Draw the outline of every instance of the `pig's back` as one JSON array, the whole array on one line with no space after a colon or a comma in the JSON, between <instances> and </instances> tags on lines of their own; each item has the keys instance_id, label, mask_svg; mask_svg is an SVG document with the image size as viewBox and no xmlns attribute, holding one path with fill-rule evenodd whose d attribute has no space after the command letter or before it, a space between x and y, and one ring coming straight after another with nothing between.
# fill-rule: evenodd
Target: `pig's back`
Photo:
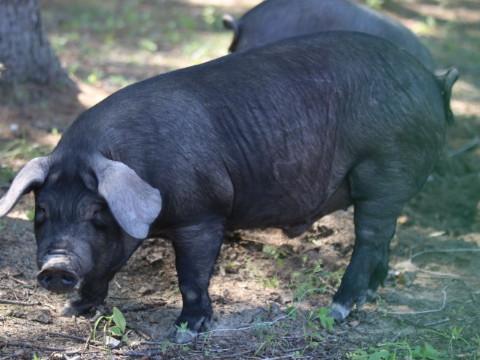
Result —
<instances>
[{"instance_id":1,"label":"pig's back","mask_svg":"<svg viewBox=\"0 0 480 360\"><path fill-rule=\"evenodd\" d=\"M280 224L318 216L322 211L322 206L343 181L352 164L358 160L358 156L410 136L409 131L429 132L435 144L440 143L445 126L442 116L442 104L439 88L433 76L411 56L382 40L361 34L331 32L290 41L221 59L184 73L193 95L209 115L209 125L215 133L215 144L232 180L235 197L232 215L238 227L276 225L268 221L276 221ZM264 209L283 209L274 218ZM432 122L432 111L439 115Z\"/></svg>"}]
</instances>

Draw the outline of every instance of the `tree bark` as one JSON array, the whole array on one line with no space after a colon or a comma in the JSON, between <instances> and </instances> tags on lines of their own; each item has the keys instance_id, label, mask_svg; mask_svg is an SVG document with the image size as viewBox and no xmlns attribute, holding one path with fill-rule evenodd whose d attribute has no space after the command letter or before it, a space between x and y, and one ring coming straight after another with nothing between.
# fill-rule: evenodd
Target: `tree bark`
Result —
<instances>
[{"instance_id":1,"label":"tree bark","mask_svg":"<svg viewBox=\"0 0 480 360\"><path fill-rule=\"evenodd\" d=\"M68 79L43 32L41 22L39 0L0 0L0 82L8 83L31 82L42 84L49 84Z\"/></svg>"}]
</instances>

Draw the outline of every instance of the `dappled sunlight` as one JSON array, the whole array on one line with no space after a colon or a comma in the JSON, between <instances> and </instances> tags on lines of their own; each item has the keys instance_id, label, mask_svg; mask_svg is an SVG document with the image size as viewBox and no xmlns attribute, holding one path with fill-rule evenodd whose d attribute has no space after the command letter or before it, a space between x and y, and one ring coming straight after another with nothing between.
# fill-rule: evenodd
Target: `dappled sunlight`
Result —
<instances>
[{"instance_id":1,"label":"dappled sunlight","mask_svg":"<svg viewBox=\"0 0 480 360\"><path fill-rule=\"evenodd\" d=\"M458 116L473 116L480 117L480 88L477 86L464 80L460 79L455 86L454 91L452 102L452 109L454 113Z\"/></svg>"},{"instance_id":2,"label":"dappled sunlight","mask_svg":"<svg viewBox=\"0 0 480 360\"><path fill-rule=\"evenodd\" d=\"M262 1L256 0L240 0L242 1L234 0L180 0L183 2L189 4L199 5L206 6L204 5L211 6L215 6L225 8L232 8L236 10L239 9L247 9L256 5Z\"/></svg>"},{"instance_id":3,"label":"dappled sunlight","mask_svg":"<svg viewBox=\"0 0 480 360\"><path fill-rule=\"evenodd\" d=\"M127 8L111 8L104 3L97 12L89 1L83 5L75 4L75 12L68 7L64 8L64 16L71 17L71 22L62 29L53 28L50 35L54 47L61 58L64 66L71 75L86 83L102 87L111 92L137 81L175 69L197 64L226 54L233 35L224 29L221 23L222 11L207 4L190 4L173 1L167 5L169 16L153 4L144 3L133 14L128 10L136 5L130 1ZM47 6L45 11L46 19L56 20L58 13L49 11Z\"/></svg>"},{"instance_id":4,"label":"dappled sunlight","mask_svg":"<svg viewBox=\"0 0 480 360\"><path fill-rule=\"evenodd\" d=\"M87 108L91 107L99 102L105 98L110 94L101 88L90 85L80 81L77 82L80 91L78 95L78 100L81 104Z\"/></svg>"},{"instance_id":5,"label":"dappled sunlight","mask_svg":"<svg viewBox=\"0 0 480 360\"><path fill-rule=\"evenodd\" d=\"M421 1L403 1L402 5L413 13L417 13L417 15L426 18L431 17L441 21L452 22L461 22L464 24L472 24L477 25L480 20L480 11L472 11L472 9L458 7L457 8L453 2L445 2L445 5L439 6L436 4L421 3Z\"/></svg>"},{"instance_id":6,"label":"dappled sunlight","mask_svg":"<svg viewBox=\"0 0 480 360\"><path fill-rule=\"evenodd\" d=\"M17 210L13 210L9 213L8 218L13 219L28 221L30 221L29 216L28 218L28 213L27 211Z\"/></svg>"}]
</instances>

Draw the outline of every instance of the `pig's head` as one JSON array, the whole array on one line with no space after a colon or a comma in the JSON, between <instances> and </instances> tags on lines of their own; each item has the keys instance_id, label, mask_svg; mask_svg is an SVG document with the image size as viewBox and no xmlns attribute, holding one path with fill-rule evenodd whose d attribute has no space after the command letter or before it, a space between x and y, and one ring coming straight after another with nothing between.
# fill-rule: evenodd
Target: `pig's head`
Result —
<instances>
[{"instance_id":1,"label":"pig's head","mask_svg":"<svg viewBox=\"0 0 480 360\"><path fill-rule=\"evenodd\" d=\"M140 178L131 168L120 162L110 160L100 155L92 157L85 161L65 161L52 156L32 159L16 176L9 190L0 201L0 217L8 213L22 195L33 190L36 204L34 225L37 244L38 282L46 289L56 292L67 292L80 287L83 281L109 280L148 234L150 226L159 215L162 203L159 191Z\"/></svg>"}]
</instances>

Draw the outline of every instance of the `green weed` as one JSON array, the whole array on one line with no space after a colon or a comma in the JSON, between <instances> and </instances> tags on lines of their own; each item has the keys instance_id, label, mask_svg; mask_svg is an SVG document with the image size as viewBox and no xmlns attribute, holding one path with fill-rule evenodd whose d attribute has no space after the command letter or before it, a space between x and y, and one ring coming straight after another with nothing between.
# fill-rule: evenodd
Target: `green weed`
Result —
<instances>
[{"instance_id":1,"label":"green weed","mask_svg":"<svg viewBox=\"0 0 480 360\"><path fill-rule=\"evenodd\" d=\"M104 337L109 336L119 339L123 341L127 341L128 340L126 332L126 320L123 314L117 307L113 307L111 315L107 316L101 316L95 321L92 332L92 339L95 339L97 330L101 323L103 323L103 331Z\"/></svg>"},{"instance_id":2,"label":"green weed","mask_svg":"<svg viewBox=\"0 0 480 360\"><path fill-rule=\"evenodd\" d=\"M275 289L279 288L279 280L277 276L274 276L270 277L263 279L263 284L265 288L270 288Z\"/></svg>"},{"instance_id":3,"label":"green weed","mask_svg":"<svg viewBox=\"0 0 480 360\"><path fill-rule=\"evenodd\" d=\"M334 320L335 319L330 316L330 309L325 307L321 307L314 311L313 315L313 319L316 320L320 321L321 326L328 331L332 331L333 329L334 324Z\"/></svg>"}]
</instances>

